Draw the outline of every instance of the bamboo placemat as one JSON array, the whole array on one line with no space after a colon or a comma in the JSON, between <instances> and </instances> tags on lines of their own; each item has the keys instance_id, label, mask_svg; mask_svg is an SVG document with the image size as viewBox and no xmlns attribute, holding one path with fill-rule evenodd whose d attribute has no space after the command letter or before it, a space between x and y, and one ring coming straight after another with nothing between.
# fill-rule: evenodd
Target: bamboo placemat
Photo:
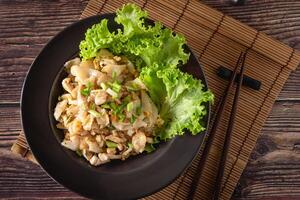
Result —
<instances>
[{"instance_id":1,"label":"bamboo placemat","mask_svg":"<svg viewBox=\"0 0 300 200\"><path fill-rule=\"evenodd\" d=\"M222 66L232 69L241 51L247 51L247 56L245 67L245 74L254 78L262 82L262 86L259 92L243 87L241 93L239 107L227 162L225 168L224 177L221 190L221 199L230 199L236 185L247 163L250 154L255 144L261 129L271 109L274 102L291 71L297 67L300 61L300 54L291 48L213 9L195 0L136 0L133 1L149 12L150 18L163 22L163 24L177 32L185 35L189 45L198 56L205 72L208 81L209 87L214 93L216 97L215 105L225 89L227 82L219 78L216 74L217 67ZM195 199L209 199L212 193L213 181L217 171L217 163L219 159L223 137L231 108L227 106L224 118L218 129L213 145L209 152L207 161L204 165L204 172L197 187ZM188 195L189 190L201 153L201 151L189 168L179 178L166 188L144 199L186 199ZM83 12L81 18L101 13L113 12L124 3L133 2L125 0L91 0ZM20 134L19 138L12 147L12 151L17 153L35 162L26 142L24 135Z\"/></svg>"}]
</instances>

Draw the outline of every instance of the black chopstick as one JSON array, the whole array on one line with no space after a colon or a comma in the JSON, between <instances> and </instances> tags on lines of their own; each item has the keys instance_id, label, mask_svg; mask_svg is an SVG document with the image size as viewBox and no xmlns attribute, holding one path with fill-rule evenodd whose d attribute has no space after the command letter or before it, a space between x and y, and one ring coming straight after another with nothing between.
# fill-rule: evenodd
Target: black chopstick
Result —
<instances>
[{"instance_id":1,"label":"black chopstick","mask_svg":"<svg viewBox=\"0 0 300 200\"><path fill-rule=\"evenodd\" d=\"M188 199L193 199L199 182L199 178L201 177L203 170L204 164L207 158L208 152L211 147L218 125L222 117L225 107L226 102L227 104L228 96L229 92L233 85L238 72L238 68L245 58L245 54L246 53L242 52L241 53L234 69L233 73L231 74L230 81L225 91L216 108L215 115L215 120L213 123L213 125L209 135L205 146L203 150L202 155L198 164L196 173L193 178L188 197Z\"/></svg>"},{"instance_id":2,"label":"black chopstick","mask_svg":"<svg viewBox=\"0 0 300 200\"><path fill-rule=\"evenodd\" d=\"M236 91L234 97L233 105L231 110L231 114L229 120L224 143L223 150L221 156L221 161L219 162L217 178L216 179L214 193L213 198L214 200L218 200L219 199L222 182L223 177L225 168L225 164L226 162L230 144L232 132L234 127L234 122L238 106L239 97L243 79L244 70L245 56L244 58L241 65L240 75L236 89Z\"/></svg>"}]
</instances>

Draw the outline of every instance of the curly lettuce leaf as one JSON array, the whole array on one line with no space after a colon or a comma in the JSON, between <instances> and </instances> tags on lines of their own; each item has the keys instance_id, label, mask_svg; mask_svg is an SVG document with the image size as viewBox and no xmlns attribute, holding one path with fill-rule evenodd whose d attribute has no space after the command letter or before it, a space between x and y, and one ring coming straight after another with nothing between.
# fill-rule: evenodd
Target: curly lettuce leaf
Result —
<instances>
[{"instance_id":1,"label":"curly lettuce leaf","mask_svg":"<svg viewBox=\"0 0 300 200\"><path fill-rule=\"evenodd\" d=\"M142 58L145 63L145 66L159 66L160 68L177 67L178 64L181 63L185 64L189 58L189 54L184 52L183 44L184 46L185 40L183 36L179 35L174 35L170 29L162 29L156 37L150 38L135 38L127 42L128 51L133 54Z\"/></svg>"},{"instance_id":2,"label":"curly lettuce leaf","mask_svg":"<svg viewBox=\"0 0 300 200\"><path fill-rule=\"evenodd\" d=\"M145 22L145 18L149 16L146 11L141 10L141 8L134 4L129 3L120 8L116 13L115 21L119 24L123 26L123 29L116 32L110 32L107 26L107 19L103 19L100 23L93 26L86 32L85 38L80 45L80 54L83 59L89 59L95 57L101 48L107 48L115 54L123 54L129 57L134 57L134 61L139 69L146 66L159 66L160 68L175 67L180 63L186 64L190 54L184 52L185 37L175 34L169 29L162 26L160 22L155 22L154 25L148 24Z\"/></svg>"},{"instance_id":3,"label":"curly lettuce leaf","mask_svg":"<svg viewBox=\"0 0 300 200\"><path fill-rule=\"evenodd\" d=\"M117 41L118 34L109 31L108 26L107 27L108 20L107 19L103 19L99 24L96 24L89 28L85 34L85 40L81 41L79 48L80 48L80 56L85 59L90 59L96 57L97 54L100 49L105 48L112 48Z\"/></svg>"},{"instance_id":4,"label":"curly lettuce leaf","mask_svg":"<svg viewBox=\"0 0 300 200\"><path fill-rule=\"evenodd\" d=\"M164 121L164 126L158 130L157 136L162 140L167 140L179 135L183 135L185 130L189 130L194 135L206 129L201 123L201 121L206 114L205 103L213 101L213 94L209 91L204 91L204 85L199 80L195 79L190 75L182 72L178 69L174 68L170 68L156 71L154 68L143 68L140 78L148 88L151 99L153 100L160 109L159 115Z\"/></svg>"},{"instance_id":5,"label":"curly lettuce leaf","mask_svg":"<svg viewBox=\"0 0 300 200\"><path fill-rule=\"evenodd\" d=\"M153 35L157 34L162 28L162 27L161 23L157 22L154 23L154 26L148 25L145 22L145 18L147 18L149 14L145 11L141 10L141 8L134 4L130 3L128 3L116 11L116 14L115 21L123 26L123 40L127 40L134 37L134 38L153 37Z\"/></svg>"}]
</instances>

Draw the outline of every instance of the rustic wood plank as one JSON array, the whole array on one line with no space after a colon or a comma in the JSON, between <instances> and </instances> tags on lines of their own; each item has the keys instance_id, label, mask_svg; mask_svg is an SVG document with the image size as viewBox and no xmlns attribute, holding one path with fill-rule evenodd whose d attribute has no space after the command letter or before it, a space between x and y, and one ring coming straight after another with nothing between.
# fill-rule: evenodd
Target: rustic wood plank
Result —
<instances>
[{"instance_id":1,"label":"rustic wood plank","mask_svg":"<svg viewBox=\"0 0 300 200\"><path fill-rule=\"evenodd\" d=\"M49 40L53 36L58 32L73 22L77 21L82 11L87 3L87 1L74 1L70 0L52 1L0 1L0 83L0 102L18 102L20 97L21 89L26 73L30 65L41 49Z\"/></svg>"},{"instance_id":2,"label":"rustic wood plank","mask_svg":"<svg viewBox=\"0 0 300 200\"><path fill-rule=\"evenodd\" d=\"M237 188L233 199L257 199L265 197L286 197L286 199L296 198L300 198L300 144L300 101L296 102L283 101L275 103L274 108L267 121L246 169ZM21 129L19 105L0 105L0 161L1 165L0 174L0 197L7 198L18 198L25 197L29 199L52 198L61 197L59 198L80 199L78 195L73 193L56 183L38 166L10 152L10 147Z\"/></svg>"},{"instance_id":3,"label":"rustic wood plank","mask_svg":"<svg viewBox=\"0 0 300 200\"><path fill-rule=\"evenodd\" d=\"M0 103L11 102L18 102L20 98L21 87L28 69L33 60L41 49L51 37L68 25L77 20L87 1L73 1L69 0L57 1L36 1L0 1L0 77ZM246 5L237 7L221 2L221 0L205 0L206 3L237 19L274 37L295 48L300 50L300 1L292 1L288 2L284 1L272 0L266 2L257 0L248 0ZM300 67L298 70L291 75L278 99L300 99L300 82L298 81L300 77Z\"/></svg>"},{"instance_id":4,"label":"rustic wood plank","mask_svg":"<svg viewBox=\"0 0 300 200\"><path fill-rule=\"evenodd\" d=\"M262 131L261 136L258 140L257 144L252 154L246 169L240 179L240 182L236 190L234 199L239 199L243 197L251 199L257 199L267 197L275 199L275 197L284 197L287 199L300 198L300 150L300 103L299 101L295 103L287 102L276 103Z\"/></svg>"}]
</instances>

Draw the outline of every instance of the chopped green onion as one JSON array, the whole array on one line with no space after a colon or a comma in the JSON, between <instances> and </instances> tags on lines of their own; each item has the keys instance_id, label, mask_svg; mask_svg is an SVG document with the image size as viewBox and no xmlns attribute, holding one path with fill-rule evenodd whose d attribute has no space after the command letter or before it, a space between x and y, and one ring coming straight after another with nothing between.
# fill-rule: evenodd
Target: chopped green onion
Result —
<instances>
[{"instance_id":1,"label":"chopped green onion","mask_svg":"<svg viewBox=\"0 0 300 200\"><path fill-rule=\"evenodd\" d=\"M127 145L129 148L133 148L133 146L131 142L128 142Z\"/></svg>"},{"instance_id":2,"label":"chopped green onion","mask_svg":"<svg viewBox=\"0 0 300 200\"><path fill-rule=\"evenodd\" d=\"M141 109L142 111L141 106L139 106L138 108L137 106L136 113L138 116L141 115Z\"/></svg>"},{"instance_id":3,"label":"chopped green onion","mask_svg":"<svg viewBox=\"0 0 300 200\"><path fill-rule=\"evenodd\" d=\"M88 96L90 92L89 92L88 88L85 88L81 90L81 94L84 96Z\"/></svg>"},{"instance_id":4,"label":"chopped green onion","mask_svg":"<svg viewBox=\"0 0 300 200\"><path fill-rule=\"evenodd\" d=\"M136 88L131 86L126 86L127 90L130 91L138 91L139 89L140 88Z\"/></svg>"},{"instance_id":5,"label":"chopped green onion","mask_svg":"<svg viewBox=\"0 0 300 200\"><path fill-rule=\"evenodd\" d=\"M146 152L149 153L153 152L155 149L152 144L146 144L145 149Z\"/></svg>"},{"instance_id":6,"label":"chopped green onion","mask_svg":"<svg viewBox=\"0 0 300 200\"><path fill-rule=\"evenodd\" d=\"M110 108L113 110L117 110L117 106L116 103L112 102L110 104Z\"/></svg>"},{"instance_id":7,"label":"chopped green onion","mask_svg":"<svg viewBox=\"0 0 300 200\"><path fill-rule=\"evenodd\" d=\"M98 112L94 110L89 110L88 112L93 116L97 118L102 116L101 113Z\"/></svg>"},{"instance_id":8,"label":"chopped green onion","mask_svg":"<svg viewBox=\"0 0 300 200\"><path fill-rule=\"evenodd\" d=\"M118 117L121 122L123 122L125 120L126 116L125 115L121 113L122 114L118 114Z\"/></svg>"},{"instance_id":9,"label":"chopped green onion","mask_svg":"<svg viewBox=\"0 0 300 200\"><path fill-rule=\"evenodd\" d=\"M108 88L106 84L105 83L101 83L100 85L103 90L106 90Z\"/></svg>"},{"instance_id":10,"label":"chopped green onion","mask_svg":"<svg viewBox=\"0 0 300 200\"><path fill-rule=\"evenodd\" d=\"M102 103L101 107L106 109L110 109L111 108L109 104L107 103L103 104Z\"/></svg>"},{"instance_id":11,"label":"chopped green onion","mask_svg":"<svg viewBox=\"0 0 300 200\"><path fill-rule=\"evenodd\" d=\"M91 110L95 110L95 106L96 106L93 102L90 107Z\"/></svg>"},{"instance_id":12,"label":"chopped green onion","mask_svg":"<svg viewBox=\"0 0 300 200\"><path fill-rule=\"evenodd\" d=\"M132 111L133 107L133 102L131 102L127 104L127 110L128 112Z\"/></svg>"},{"instance_id":13,"label":"chopped green onion","mask_svg":"<svg viewBox=\"0 0 300 200\"><path fill-rule=\"evenodd\" d=\"M76 154L81 157L82 155L82 151L78 149L77 151L76 149Z\"/></svg>"},{"instance_id":14,"label":"chopped green onion","mask_svg":"<svg viewBox=\"0 0 300 200\"><path fill-rule=\"evenodd\" d=\"M133 124L136 120L136 118L133 114L130 119L130 123Z\"/></svg>"},{"instance_id":15,"label":"chopped green onion","mask_svg":"<svg viewBox=\"0 0 300 200\"><path fill-rule=\"evenodd\" d=\"M106 146L109 148L116 148L117 147L117 143L107 140L106 141Z\"/></svg>"},{"instance_id":16,"label":"chopped green onion","mask_svg":"<svg viewBox=\"0 0 300 200\"><path fill-rule=\"evenodd\" d=\"M131 96L129 95L127 96L122 100L126 103L129 103L131 100Z\"/></svg>"},{"instance_id":17,"label":"chopped green onion","mask_svg":"<svg viewBox=\"0 0 300 200\"><path fill-rule=\"evenodd\" d=\"M118 93L117 93L113 90L109 88L105 91L113 97L113 98L117 98L118 97Z\"/></svg>"},{"instance_id":18,"label":"chopped green onion","mask_svg":"<svg viewBox=\"0 0 300 200\"><path fill-rule=\"evenodd\" d=\"M92 82L88 82L85 88L81 90L81 94L84 96L88 96L90 93L92 89L93 85L93 83Z\"/></svg>"},{"instance_id":19,"label":"chopped green onion","mask_svg":"<svg viewBox=\"0 0 300 200\"><path fill-rule=\"evenodd\" d=\"M114 91L118 93L119 93L121 89L121 85L116 81L112 82L114 83L108 83L109 85L112 89Z\"/></svg>"},{"instance_id":20,"label":"chopped green onion","mask_svg":"<svg viewBox=\"0 0 300 200\"><path fill-rule=\"evenodd\" d=\"M113 70L112 74L112 78L115 79L117 75L115 70L114 72Z\"/></svg>"}]
</instances>

